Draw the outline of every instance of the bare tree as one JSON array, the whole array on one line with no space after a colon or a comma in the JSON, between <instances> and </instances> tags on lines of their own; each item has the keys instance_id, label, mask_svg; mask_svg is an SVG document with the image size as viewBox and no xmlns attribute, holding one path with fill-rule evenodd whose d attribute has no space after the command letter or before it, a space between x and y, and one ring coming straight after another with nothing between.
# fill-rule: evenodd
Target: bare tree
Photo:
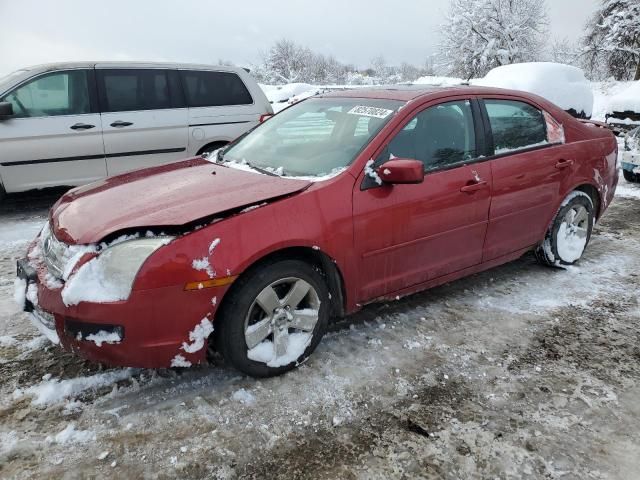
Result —
<instances>
[{"instance_id":1,"label":"bare tree","mask_svg":"<svg viewBox=\"0 0 640 480\"><path fill-rule=\"evenodd\" d=\"M503 65L540 59L544 43L544 36L548 22L545 0L452 0L451 5L441 32L443 39L439 49L441 57L450 74L468 79L483 76L492 68Z\"/></svg>"},{"instance_id":2,"label":"bare tree","mask_svg":"<svg viewBox=\"0 0 640 480\"><path fill-rule=\"evenodd\" d=\"M599 66L604 65L608 74L613 75L616 80L627 80L631 79L640 80L640 0L602 0L601 6L587 26L587 33L584 39L584 62L593 70Z\"/></svg>"}]
</instances>

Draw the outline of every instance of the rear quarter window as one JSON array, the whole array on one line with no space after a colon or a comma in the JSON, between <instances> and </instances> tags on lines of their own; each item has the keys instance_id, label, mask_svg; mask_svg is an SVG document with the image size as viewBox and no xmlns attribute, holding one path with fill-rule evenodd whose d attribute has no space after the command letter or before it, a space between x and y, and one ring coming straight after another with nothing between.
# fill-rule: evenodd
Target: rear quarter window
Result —
<instances>
[{"instance_id":1,"label":"rear quarter window","mask_svg":"<svg viewBox=\"0 0 640 480\"><path fill-rule=\"evenodd\" d=\"M231 72L197 71L180 71L188 107L195 107L219 106L236 105L245 105L252 104L253 100L246 86L239 76Z\"/></svg>"},{"instance_id":2,"label":"rear quarter window","mask_svg":"<svg viewBox=\"0 0 640 480\"><path fill-rule=\"evenodd\" d=\"M546 121L542 111L527 103L508 100L488 100L484 101L492 130L495 153L497 155L547 144Z\"/></svg>"}]
</instances>

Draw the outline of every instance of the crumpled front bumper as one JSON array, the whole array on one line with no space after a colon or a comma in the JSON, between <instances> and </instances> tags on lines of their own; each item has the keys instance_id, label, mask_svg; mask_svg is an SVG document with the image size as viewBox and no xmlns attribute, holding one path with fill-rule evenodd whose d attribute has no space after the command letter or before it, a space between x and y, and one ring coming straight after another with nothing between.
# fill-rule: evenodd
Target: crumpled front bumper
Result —
<instances>
[{"instance_id":1,"label":"crumpled front bumper","mask_svg":"<svg viewBox=\"0 0 640 480\"><path fill-rule=\"evenodd\" d=\"M25 280L25 288L31 288L24 307L39 330L55 343L56 337L63 348L91 361L117 366L148 368L170 368L176 356L191 364L206 362L206 344L201 350L191 353L185 351L182 345L190 343L189 333L206 317L212 322L216 307L212 301L213 297L222 298L228 286L189 291L185 291L183 285L144 290L134 290L127 300L107 303L96 303L82 302L77 305L66 306L62 300L62 285L53 285L44 263L25 258L18 261L18 276ZM122 333L120 341L116 343L98 342L86 339L86 335L78 334L79 328L89 332L110 331L116 326Z\"/></svg>"}]
</instances>

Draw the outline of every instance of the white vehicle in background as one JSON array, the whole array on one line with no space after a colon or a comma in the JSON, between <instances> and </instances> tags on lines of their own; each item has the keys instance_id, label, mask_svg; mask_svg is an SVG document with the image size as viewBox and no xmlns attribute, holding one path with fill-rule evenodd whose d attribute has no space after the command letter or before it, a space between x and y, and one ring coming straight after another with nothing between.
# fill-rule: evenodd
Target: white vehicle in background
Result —
<instances>
[{"instance_id":1,"label":"white vehicle in background","mask_svg":"<svg viewBox=\"0 0 640 480\"><path fill-rule=\"evenodd\" d=\"M273 113L272 107L252 76L242 68L185 64L120 62L116 63L81 62L44 65L20 70L0 80L0 191L15 192L54 186L75 186L136 169L162 164L212 151L236 138Z\"/></svg>"},{"instance_id":2,"label":"white vehicle in background","mask_svg":"<svg viewBox=\"0 0 640 480\"><path fill-rule=\"evenodd\" d=\"M640 126L640 81L634 81L624 90L610 98L608 105L606 116L606 123L610 125L617 134L623 134Z\"/></svg>"},{"instance_id":3,"label":"white vehicle in background","mask_svg":"<svg viewBox=\"0 0 640 480\"><path fill-rule=\"evenodd\" d=\"M622 148L620 158L621 167L623 171L624 178L629 182L640 183L640 125L626 134Z\"/></svg>"},{"instance_id":4,"label":"white vehicle in background","mask_svg":"<svg viewBox=\"0 0 640 480\"><path fill-rule=\"evenodd\" d=\"M576 118L590 119L593 111L594 97L592 87L581 69L569 65L547 62L533 62L508 65L495 68L488 73L484 78L473 80L473 84L494 87L526 91L540 96L559 106Z\"/></svg>"}]
</instances>

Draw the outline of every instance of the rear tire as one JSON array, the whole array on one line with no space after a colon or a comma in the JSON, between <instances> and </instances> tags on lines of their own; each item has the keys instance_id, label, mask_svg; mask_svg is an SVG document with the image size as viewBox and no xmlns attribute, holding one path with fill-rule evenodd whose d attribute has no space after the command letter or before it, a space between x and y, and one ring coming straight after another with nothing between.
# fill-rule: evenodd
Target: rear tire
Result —
<instances>
[{"instance_id":1,"label":"rear tire","mask_svg":"<svg viewBox=\"0 0 640 480\"><path fill-rule=\"evenodd\" d=\"M216 337L217 349L228 363L241 372L254 377L268 377L282 374L296 367L307 359L318 345L327 328L330 312L329 291L320 273L307 263L299 260L281 260L261 265L242 276L233 287L224 301L218 316L219 333Z\"/></svg>"},{"instance_id":2,"label":"rear tire","mask_svg":"<svg viewBox=\"0 0 640 480\"><path fill-rule=\"evenodd\" d=\"M581 191L574 191L564 201L542 243L535 251L535 256L540 263L550 266L562 268L576 263L582 256L590 239L595 219L594 204L590 196Z\"/></svg>"},{"instance_id":3,"label":"rear tire","mask_svg":"<svg viewBox=\"0 0 640 480\"><path fill-rule=\"evenodd\" d=\"M626 181L633 183L639 183L640 181L640 175L637 174L627 170L623 170L623 175Z\"/></svg>"}]
</instances>

